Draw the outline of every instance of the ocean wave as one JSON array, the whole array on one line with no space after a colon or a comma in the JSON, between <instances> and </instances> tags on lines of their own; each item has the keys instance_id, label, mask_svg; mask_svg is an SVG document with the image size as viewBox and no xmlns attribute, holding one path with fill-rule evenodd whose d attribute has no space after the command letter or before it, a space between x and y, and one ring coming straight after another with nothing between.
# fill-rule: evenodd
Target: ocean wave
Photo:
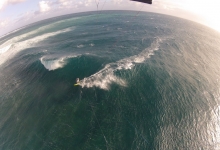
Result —
<instances>
[{"instance_id":1,"label":"ocean wave","mask_svg":"<svg viewBox=\"0 0 220 150\"><path fill-rule=\"evenodd\" d=\"M82 44L78 45L77 44L77 48L83 48L85 46Z\"/></svg>"},{"instance_id":2,"label":"ocean wave","mask_svg":"<svg viewBox=\"0 0 220 150\"><path fill-rule=\"evenodd\" d=\"M162 39L160 38L155 38L150 47L147 48L137 55L136 55L122 59L116 62L107 64L103 69L96 73L88 77L81 80L80 81L80 85L83 87L88 87L86 88L94 87L98 87L105 90L109 90L111 84L114 83L118 84L118 85L126 87L127 85L126 81L118 77L114 74L115 71L120 70L124 70L131 69L138 63L142 63L152 56L153 54L154 56L154 51L157 51L159 48L160 44L162 41Z\"/></svg>"},{"instance_id":3,"label":"ocean wave","mask_svg":"<svg viewBox=\"0 0 220 150\"><path fill-rule=\"evenodd\" d=\"M12 38L6 41L2 44L1 43L1 48L3 46L4 48L5 45L14 44L20 42L24 39L30 36L39 33L37 32L43 31L41 30L45 27L41 27L33 31L25 33L26 34L22 34L18 36ZM13 32L19 31L19 29L14 31Z\"/></svg>"},{"instance_id":4,"label":"ocean wave","mask_svg":"<svg viewBox=\"0 0 220 150\"><path fill-rule=\"evenodd\" d=\"M36 44L50 37L56 36L56 35L64 33L71 31L75 29L75 27L69 27L71 28L67 28L59 31L48 33L38 36L35 37L24 41L12 44L8 44L12 46L9 47L6 46L6 48L4 47L2 48L5 48L5 49L1 51L4 52L3 51L5 52L0 55L0 65L1 65L8 60L12 58L19 52L25 49L30 48L36 46ZM1 46L2 46L1 44L0 49L2 49ZM13 44L13 48L10 47L12 47Z\"/></svg>"},{"instance_id":5,"label":"ocean wave","mask_svg":"<svg viewBox=\"0 0 220 150\"><path fill-rule=\"evenodd\" d=\"M73 58L78 56L80 55L73 55L71 56L64 56L60 57L48 56L44 56L40 58L41 63L43 64L46 69L50 71L55 70L61 68L62 68L67 64L66 60L70 58Z\"/></svg>"},{"instance_id":6,"label":"ocean wave","mask_svg":"<svg viewBox=\"0 0 220 150\"><path fill-rule=\"evenodd\" d=\"M28 32L18 36L12 38L8 40L4 43L1 45L5 44L3 45L7 44L6 45L9 43L15 43L21 41L21 40L30 36L36 34L40 32L45 31L54 27L55 27L60 24L69 22L70 21L76 20L81 18L83 17L73 17L75 18L66 19L59 21L57 21L47 25L45 25L36 29L33 31ZM29 26L25 26L14 30L11 32L0 37L1 38L10 34L14 33L23 29Z\"/></svg>"},{"instance_id":7,"label":"ocean wave","mask_svg":"<svg viewBox=\"0 0 220 150\"><path fill-rule=\"evenodd\" d=\"M46 59L43 57L41 58L40 59L41 63L43 64L45 68L49 70L49 71L59 69L57 68L61 68L65 65L64 58L54 59Z\"/></svg>"},{"instance_id":8,"label":"ocean wave","mask_svg":"<svg viewBox=\"0 0 220 150\"><path fill-rule=\"evenodd\" d=\"M27 27L25 26L18 28L12 31L5 34L1 36L0 35L0 39L6 36L21 30Z\"/></svg>"}]
</instances>

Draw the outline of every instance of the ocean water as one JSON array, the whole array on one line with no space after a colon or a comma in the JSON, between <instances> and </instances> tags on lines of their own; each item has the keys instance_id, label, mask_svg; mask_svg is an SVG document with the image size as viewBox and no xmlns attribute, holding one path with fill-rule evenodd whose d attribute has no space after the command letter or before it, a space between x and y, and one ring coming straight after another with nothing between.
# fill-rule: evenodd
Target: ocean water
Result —
<instances>
[{"instance_id":1,"label":"ocean water","mask_svg":"<svg viewBox=\"0 0 220 150\"><path fill-rule=\"evenodd\" d=\"M136 11L101 11L67 15L38 22L21 29L0 39L0 149L5 150L74 150L90 149L126 150L130 149L163 150L220 150L220 34L213 30L199 24L178 18L159 14L142 12L138 16ZM74 86L76 78L80 78L80 86Z\"/></svg>"}]
</instances>

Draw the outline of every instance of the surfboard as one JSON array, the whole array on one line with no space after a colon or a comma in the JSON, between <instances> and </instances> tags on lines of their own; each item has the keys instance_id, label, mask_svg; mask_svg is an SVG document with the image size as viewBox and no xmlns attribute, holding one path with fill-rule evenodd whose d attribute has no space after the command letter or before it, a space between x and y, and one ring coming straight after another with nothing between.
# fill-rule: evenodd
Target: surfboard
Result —
<instances>
[{"instance_id":1,"label":"surfboard","mask_svg":"<svg viewBox=\"0 0 220 150\"><path fill-rule=\"evenodd\" d=\"M79 86L81 84L74 84L74 86Z\"/></svg>"}]
</instances>

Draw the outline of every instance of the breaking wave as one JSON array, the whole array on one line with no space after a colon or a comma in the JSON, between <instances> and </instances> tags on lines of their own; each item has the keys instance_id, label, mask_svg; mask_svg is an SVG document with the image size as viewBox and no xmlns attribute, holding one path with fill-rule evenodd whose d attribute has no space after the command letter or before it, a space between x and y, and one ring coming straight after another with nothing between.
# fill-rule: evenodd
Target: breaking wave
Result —
<instances>
[{"instance_id":1,"label":"breaking wave","mask_svg":"<svg viewBox=\"0 0 220 150\"><path fill-rule=\"evenodd\" d=\"M157 51L159 48L160 44L162 41L163 40L159 38L155 38L155 40L151 45L151 46L147 48L137 55L132 56L127 58L122 59L116 62L107 64L103 69L96 73L88 77L81 80L80 83L82 87L88 87L86 88L94 87L98 87L102 89L107 90L110 88L110 84L115 83L121 86L127 86L127 85L126 81L118 77L114 74L115 71L120 70L124 70L131 69L138 63L142 63L147 59L151 57L151 55L154 55L154 51Z\"/></svg>"},{"instance_id":2,"label":"breaking wave","mask_svg":"<svg viewBox=\"0 0 220 150\"><path fill-rule=\"evenodd\" d=\"M65 64L64 58L54 59L47 59L43 57L41 58L40 59L41 63L45 66L44 67L50 71L53 70L60 68L62 68Z\"/></svg>"},{"instance_id":3,"label":"breaking wave","mask_svg":"<svg viewBox=\"0 0 220 150\"><path fill-rule=\"evenodd\" d=\"M37 29L26 33L12 38L3 43L2 45L8 45L10 43L15 43L20 41L32 35L34 35L40 32L47 31L47 30L53 28L51 27L55 27L63 23L65 23L75 20L82 18L83 17L73 17L75 18L66 19L59 21L57 21L53 23L46 25L43 26L38 28ZM1 38L5 36L9 34L14 33L23 29L27 27L27 26L23 27L22 27L11 32L2 36L2 37L0 37Z\"/></svg>"},{"instance_id":4,"label":"breaking wave","mask_svg":"<svg viewBox=\"0 0 220 150\"><path fill-rule=\"evenodd\" d=\"M43 64L46 69L50 71L55 70L61 68L63 68L66 64L66 60L70 58L73 58L78 56L80 55L73 55L71 56L64 56L60 57L48 56L44 56L40 58L41 63Z\"/></svg>"},{"instance_id":5,"label":"breaking wave","mask_svg":"<svg viewBox=\"0 0 220 150\"><path fill-rule=\"evenodd\" d=\"M85 46L82 44L78 45L77 44L77 48L83 48Z\"/></svg>"},{"instance_id":6,"label":"breaking wave","mask_svg":"<svg viewBox=\"0 0 220 150\"><path fill-rule=\"evenodd\" d=\"M0 49L0 65L1 65L8 60L14 57L15 55L16 54L21 51L26 49L29 48L36 46L36 44L50 37L56 36L56 35L64 33L71 31L75 29L75 27L69 27L71 28L67 28L59 31L48 33L38 36L35 37L24 41L12 44L10 44L7 46Z\"/></svg>"}]
</instances>

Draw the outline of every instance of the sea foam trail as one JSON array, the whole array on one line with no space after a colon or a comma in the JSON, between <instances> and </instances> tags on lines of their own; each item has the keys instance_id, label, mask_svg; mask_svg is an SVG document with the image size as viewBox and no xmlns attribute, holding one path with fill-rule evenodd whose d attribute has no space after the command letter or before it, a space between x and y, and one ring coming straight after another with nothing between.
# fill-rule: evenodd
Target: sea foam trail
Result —
<instances>
[{"instance_id":1,"label":"sea foam trail","mask_svg":"<svg viewBox=\"0 0 220 150\"><path fill-rule=\"evenodd\" d=\"M22 34L18 36L12 38L6 41L2 44L1 43L0 48L3 47L5 47L7 45L16 43L28 37L39 33L40 32L47 31L47 30L59 25L60 24L75 20L82 18L80 17L76 17L72 18L59 21L57 21L53 23L46 25L43 26L38 28L33 31L28 32L24 34ZM23 27L18 29L17 29L9 33L10 34L11 34L18 31L23 29L27 27ZM7 34L1 37L0 38L4 37L5 36L9 34Z\"/></svg>"},{"instance_id":2,"label":"sea foam trail","mask_svg":"<svg viewBox=\"0 0 220 150\"><path fill-rule=\"evenodd\" d=\"M37 29L33 31L25 33L26 34L22 34L18 36L12 38L6 41L2 44L1 43L0 48L3 47L8 46L6 45L11 45L17 43L30 36L38 33L43 30L47 29L49 26L49 25L45 26L44 26ZM16 32L15 30L14 32Z\"/></svg>"},{"instance_id":3,"label":"sea foam trail","mask_svg":"<svg viewBox=\"0 0 220 150\"><path fill-rule=\"evenodd\" d=\"M147 48L137 55L136 55L122 59L116 62L107 64L103 69L98 72L94 74L89 77L85 78L80 81L81 86L84 87L90 88L91 87L98 87L105 90L109 90L110 86L110 84L115 83L121 86L127 86L127 85L126 81L116 76L115 76L114 72L118 70L124 70L131 69L138 63L142 63L153 55L154 55L154 51L157 51L159 48L160 44L162 41L163 40L159 38L155 38L155 39L151 45L151 46Z\"/></svg>"},{"instance_id":4,"label":"sea foam trail","mask_svg":"<svg viewBox=\"0 0 220 150\"><path fill-rule=\"evenodd\" d=\"M2 48L0 53L0 65L1 65L7 61L8 60L12 58L19 52L25 49L30 48L36 46L36 44L50 37L56 36L56 35L64 33L71 31L75 29L75 27L69 27L71 28L67 28L59 31L48 33L38 36L35 37L24 41L13 44L8 45Z\"/></svg>"}]
</instances>

